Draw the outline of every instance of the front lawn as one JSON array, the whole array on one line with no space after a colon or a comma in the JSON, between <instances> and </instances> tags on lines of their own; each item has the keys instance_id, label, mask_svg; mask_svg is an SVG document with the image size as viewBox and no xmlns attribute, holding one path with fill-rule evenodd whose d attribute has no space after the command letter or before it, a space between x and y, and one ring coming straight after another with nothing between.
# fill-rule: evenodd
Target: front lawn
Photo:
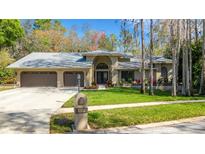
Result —
<instances>
[{"instance_id":1,"label":"front lawn","mask_svg":"<svg viewBox=\"0 0 205 154\"><path fill-rule=\"evenodd\" d=\"M92 111L88 113L88 119L90 127L95 129L104 128L117 127L124 126L128 126L140 124L145 124L149 123L167 121L180 119L201 116L205 116L205 102L203 103L197 103L175 104L163 105L153 106L141 107L116 109L106 110ZM73 113L69 113L67 114L54 115L51 119L50 127L51 131L51 133L63 133L71 131L70 127L73 122ZM64 123L64 125L62 121L66 122ZM60 123L61 125L58 124Z\"/></svg>"},{"instance_id":2,"label":"front lawn","mask_svg":"<svg viewBox=\"0 0 205 154\"><path fill-rule=\"evenodd\" d=\"M88 98L88 104L89 106L98 105L105 105L116 104L135 103L145 102L162 101L166 101L185 100L194 100L205 99L205 97L201 96L196 96L190 97L182 96L172 97L170 91L166 91L156 90L154 96L150 96L148 93L144 94L140 94L140 91L136 89L130 88L110 88L112 89L102 90L85 90L81 92L85 94L86 94ZM72 98L66 102L63 106L64 107L72 107L74 98Z\"/></svg>"},{"instance_id":3,"label":"front lawn","mask_svg":"<svg viewBox=\"0 0 205 154\"><path fill-rule=\"evenodd\" d=\"M53 115L50 119L50 133L54 134L55 133L63 133L70 132L72 131L73 119L73 114L61 114L59 115Z\"/></svg>"}]
</instances>

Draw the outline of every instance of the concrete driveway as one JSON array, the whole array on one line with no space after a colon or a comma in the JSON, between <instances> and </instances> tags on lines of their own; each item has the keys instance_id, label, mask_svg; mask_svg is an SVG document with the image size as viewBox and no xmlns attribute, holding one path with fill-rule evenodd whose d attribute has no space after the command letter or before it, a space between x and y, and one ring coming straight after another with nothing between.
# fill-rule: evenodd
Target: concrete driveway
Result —
<instances>
[{"instance_id":1,"label":"concrete driveway","mask_svg":"<svg viewBox=\"0 0 205 154\"><path fill-rule=\"evenodd\" d=\"M49 133L49 122L51 114L61 107L64 103L66 101L78 92L75 88L69 88L71 89L65 88L60 89L58 88L48 88L18 88L4 91L0 92L0 133Z\"/></svg>"}]
</instances>

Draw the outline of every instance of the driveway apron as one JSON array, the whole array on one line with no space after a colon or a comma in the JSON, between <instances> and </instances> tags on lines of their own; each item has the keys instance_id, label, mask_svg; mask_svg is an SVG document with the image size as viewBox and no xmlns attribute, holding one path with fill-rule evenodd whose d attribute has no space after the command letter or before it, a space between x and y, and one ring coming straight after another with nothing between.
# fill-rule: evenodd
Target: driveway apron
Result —
<instances>
[{"instance_id":1,"label":"driveway apron","mask_svg":"<svg viewBox=\"0 0 205 154\"><path fill-rule=\"evenodd\" d=\"M76 88L53 88L47 87L45 88L18 88L4 91L0 92L0 133L16 133L14 134L21 133L41 133L45 134L49 133L49 123L51 114L60 108L64 103L66 101L77 93Z\"/></svg>"}]
</instances>

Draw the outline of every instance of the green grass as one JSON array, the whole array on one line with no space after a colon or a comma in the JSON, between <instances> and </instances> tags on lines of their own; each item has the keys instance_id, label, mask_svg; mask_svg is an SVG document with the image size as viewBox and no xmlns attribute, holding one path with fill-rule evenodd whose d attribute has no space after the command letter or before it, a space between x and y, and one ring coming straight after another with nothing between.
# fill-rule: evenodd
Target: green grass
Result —
<instances>
[{"instance_id":1,"label":"green grass","mask_svg":"<svg viewBox=\"0 0 205 154\"><path fill-rule=\"evenodd\" d=\"M70 132L72 131L73 119L73 115L71 114L62 114L58 115L53 115L50 119L50 133L54 134L57 133L65 133Z\"/></svg>"},{"instance_id":2,"label":"green grass","mask_svg":"<svg viewBox=\"0 0 205 154\"><path fill-rule=\"evenodd\" d=\"M9 90L14 88L15 87L9 86L0 86L0 91Z\"/></svg>"},{"instance_id":3,"label":"green grass","mask_svg":"<svg viewBox=\"0 0 205 154\"><path fill-rule=\"evenodd\" d=\"M142 107L128 108L116 109L106 110L92 111L88 113L88 119L90 127L95 129L104 128L117 127L124 126L128 126L140 124L145 124L149 123L167 121L180 119L201 116L205 116L205 102L203 103L196 103L176 104L164 105L152 106ZM60 126L53 122L54 121L61 119L67 119L67 121L73 121L73 116L72 112L67 114L55 115L52 117L51 124L51 132L59 133L63 133L68 132L67 130L68 128L64 126Z\"/></svg>"},{"instance_id":4,"label":"green grass","mask_svg":"<svg viewBox=\"0 0 205 154\"><path fill-rule=\"evenodd\" d=\"M163 91L159 90L155 91L155 95L154 96L150 96L148 93L144 94L140 94L139 90L131 88L110 88L112 89L104 90L86 90L81 92L85 94L86 94L88 98L88 104L89 106L98 105L105 105L116 104L135 103L147 102L160 101L166 101L185 100L192 100L205 99L205 97L203 96L194 96L190 97L182 96L173 97L171 96L171 92L167 91ZM72 98L66 102L63 106L64 107L72 107L74 98Z\"/></svg>"}]
</instances>

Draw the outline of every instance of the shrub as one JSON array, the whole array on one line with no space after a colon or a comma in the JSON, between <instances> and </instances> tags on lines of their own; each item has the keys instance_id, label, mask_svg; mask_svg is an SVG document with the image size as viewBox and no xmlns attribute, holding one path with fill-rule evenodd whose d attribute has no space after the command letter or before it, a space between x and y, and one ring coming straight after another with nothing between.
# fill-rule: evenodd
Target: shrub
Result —
<instances>
[{"instance_id":1,"label":"shrub","mask_svg":"<svg viewBox=\"0 0 205 154\"><path fill-rule=\"evenodd\" d=\"M109 87L113 87L114 86L111 80L109 80L106 82L106 86Z\"/></svg>"},{"instance_id":2,"label":"shrub","mask_svg":"<svg viewBox=\"0 0 205 154\"><path fill-rule=\"evenodd\" d=\"M9 69L0 69L0 84L14 84L16 82L15 73L13 70Z\"/></svg>"}]
</instances>

